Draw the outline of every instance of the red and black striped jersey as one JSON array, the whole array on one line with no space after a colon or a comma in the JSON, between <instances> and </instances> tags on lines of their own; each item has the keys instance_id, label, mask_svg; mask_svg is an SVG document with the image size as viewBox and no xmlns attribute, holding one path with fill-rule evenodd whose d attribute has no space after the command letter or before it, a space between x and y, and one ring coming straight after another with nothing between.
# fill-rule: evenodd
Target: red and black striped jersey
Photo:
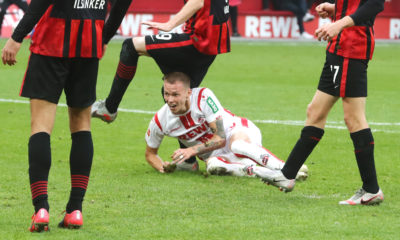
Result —
<instances>
[{"instance_id":1,"label":"red and black striped jersey","mask_svg":"<svg viewBox=\"0 0 400 240\"><path fill-rule=\"evenodd\" d=\"M373 27L376 15L383 10L384 0L336 0L335 5L335 12L334 21L344 18L346 16L350 16L355 23L355 26L346 28L335 37L328 43L327 50L331 53L339 55L347 58L360 59L372 59L375 43Z\"/></svg>"},{"instance_id":2,"label":"red and black striped jersey","mask_svg":"<svg viewBox=\"0 0 400 240\"><path fill-rule=\"evenodd\" d=\"M229 12L229 0L204 0L204 6L189 19L185 24L184 32L190 34L194 45L199 52L210 55L216 55L222 53L230 52L230 35L228 26ZM184 0L185 4L189 0Z\"/></svg>"},{"instance_id":3,"label":"red and black striped jersey","mask_svg":"<svg viewBox=\"0 0 400 240\"><path fill-rule=\"evenodd\" d=\"M30 49L32 53L48 56L56 57L73 58L77 57L82 58L101 58L103 54L103 44L107 43L115 33L132 0L117 0L111 10L110 16L105 27L105 21L107 10L107 0L32 0L28 10L14 32L12 37L15 41L22 42L22 40L32 29L36 25L32 38Z\"/></svg>"}]
</instances>

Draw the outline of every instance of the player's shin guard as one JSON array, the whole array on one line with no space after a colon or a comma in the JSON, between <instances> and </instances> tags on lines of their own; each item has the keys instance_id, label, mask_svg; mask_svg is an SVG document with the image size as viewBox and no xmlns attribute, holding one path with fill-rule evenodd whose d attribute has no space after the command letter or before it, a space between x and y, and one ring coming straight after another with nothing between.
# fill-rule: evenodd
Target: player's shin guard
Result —
<instances>
[{"instance_id":1,"label":"player's shin guard","mask_svg":"<svg viewBox=\"0 0 400 240\"><path fill-rule=\"evenodd\" d=\"M275 169L277 170L282 168L284 164L285 163L281 160L277 158L270 152L266 149L255 144L252 144L247 142L243 140L235 140L231 145L231 149L233 153L239 157L243 157L252 159L254 161L263 166L265 166L270 169Z\"/></svg>"},{"instance_id":2,"label":"player's shin guard","mask_svg":"<svg viewBox=\"0 0 400 240\"><path fill-rule=\"evenodd\" d=\"M116 73L113 82L110 92L106 100L106 106L107 110L111 113L115 113L116 112L124 94L135 74L138 60L139 56L134 46L131 37L123 42L122 47L120 54L120 59Z\"/></svg>"},{"instance_id":3,"label":"player's shin guard","mask_svg":"<svg viewBox=\"0 0 400 240\"><path fill-rule=\"evenodd\" d=\"M66 211L68 214L76 210L82 211L82 203L87 187L92 164L93 154L93 144L92 139L91 132L87 131L79 131L71 134L72 139L72 143L70 155L70 162L71 184L71 191L69 201L66 207Z\"/></svg>"},{"instance_id":4,"label":"player's shin guard","mask_svg":"<svg viewBox=\"0 0 400 240\"><path fill-rule=\"evenodd\" d=\"M289 156L287 161L282 169L282 172L286 178L291 179L295 179L297 174L299 170L313 150L317 144L318 144L324 133L323 129L312 126L305 126L302 131L300 138L297 142Z\"/></svg>"},{"instance_id":5,"label":"player's shin guard","mask_svg":"<svg viewBox=\"0 0 400 240\"><path fill-rule=\"evenodd\" d=\"M231 163L219 157L212 157L207 160L207 172L212 175L229 175L242 177L247 175L246 168L247 170L247 166L243 164L237 163Z\"/></svg>"},{"instance_id":6,"label":"player's shin guard","mask_svg":"<svg viewBox=\"0 0 400 240\"><path fill-rule=\"evenodd\" d=\"M350 134L354 146L356 159L363 184L362 188L366 191L370 193L376 193L379 191L374 160L374 139L371 130L368 128Z\"/></svg>"},{"instance_id":7,"label":"player's shin guard","mask_svg":"<svg viewBox=\"0 0 400 240\"><path fill-rule=\"evenodd\" d=\"M35 214L39 209L44 208L48 211L49 209L47 188L48 184L48 178L49 172L51 165L51 159L50 136L48 133L40 132L35 134L30 137L28 146L29 156L29 170L30 184L32 197L32 201L35 208Z\"/></svg>"}]
</instances>

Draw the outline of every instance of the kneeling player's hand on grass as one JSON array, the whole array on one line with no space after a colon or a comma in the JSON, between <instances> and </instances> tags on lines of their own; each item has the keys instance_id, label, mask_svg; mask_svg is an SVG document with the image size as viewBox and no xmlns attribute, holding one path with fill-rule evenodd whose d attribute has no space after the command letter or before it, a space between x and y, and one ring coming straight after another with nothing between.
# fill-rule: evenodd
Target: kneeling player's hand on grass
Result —
<instances>
[{"instance_id":1,"label":"kneeling player's hand on grass","mask_svg":"<svg viewBox=\"0 0 400 240\"><path fill-rule=\"evenodd\" d=\"M176 168L176 164L168 162L164 162L163 165L163 169L165 173L170 173L174 172Z\"/></svg>"},{"instance_id":2,"label":"kneeling player's hand on grass","mask_svg":"<svg viewBox=\"0 0 400 240\"><path fill-rule=\"evenodd\" d=\"M188 159L191 157L196 155L192 148L181 148L179 149L178 149L171 155L172 161L173 159L172 163L177 164L179 164Z\"/></svg>"}]
</instances>

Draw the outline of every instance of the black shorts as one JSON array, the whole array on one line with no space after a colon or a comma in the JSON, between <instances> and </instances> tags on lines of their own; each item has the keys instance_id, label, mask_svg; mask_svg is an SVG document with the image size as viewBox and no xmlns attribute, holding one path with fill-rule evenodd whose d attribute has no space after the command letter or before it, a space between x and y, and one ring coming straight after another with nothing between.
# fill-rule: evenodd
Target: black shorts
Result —
<instances>
[{"instance_id":1,"label":"black shorts","mask_svg":"<svg viewBox=\"0 0 400 240\"><path fill-rule=\"evenodd\" d=\"M91 106L96 99L96 86L99 62L97 58L64 58L44 56L32 53L30 57L26 73L21 88L20 96L27 97L33 99L42 99L57 104L62 93L63 88L65 93L67 105L71 107L84 108Z\"/></svg>"},{"instance_id":2,"label":"black shorts","mask_svg":"<svg viewBox=\"0 0 400 240\"><path fill-rule=\"evenodd\" d=\"M321 75L318 87L318 90L334 96L343 97L367 97L367 76L368 60L355 59L347 58L327 52L326 59Z\"/></svg>"},{"instance_id":3,"label":"black shorts","mask_svg":"<svg viewBox=\"0 0 400 240\"><path fill-rule=\"evenodd\" d=\"M146 50L157 63L163 74L167 74L173 72L182 72L187 74L191 79L191 87L194 88L199 86L206 74L209 67L215 59L216 55L208 55L200 53L193 45L189 34L167 33L169 34L149 35L145 36Z\"/></svg>"}]
</instances>

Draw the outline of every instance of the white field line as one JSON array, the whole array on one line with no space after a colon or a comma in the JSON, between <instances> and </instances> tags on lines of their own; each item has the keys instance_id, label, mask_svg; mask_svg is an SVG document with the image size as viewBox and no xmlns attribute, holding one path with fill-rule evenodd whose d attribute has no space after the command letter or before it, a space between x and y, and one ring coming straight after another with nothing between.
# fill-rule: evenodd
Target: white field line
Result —
<instances>
[{"instance_id":1,"label":"white field line","mask_svg":"<svg viewBox=\"0 0 400 240\"><path fill-rule=\"evenodd\" d=\"M304 121L294 120L251 120L256 123L267 124L287 125L296 126L300 126L304 125ZM326 128L338 129L342 130L347 129L343 121L327 121ZM124 112L144 114L152 115L156 113L155 111L150 111L135 109L129 109L119 108L118 111L120 112ZM400 121L399 123L377 122L369 122L369 125L374 126L400 126ZM16 103L29 104L29 101L24 100L4 99L0 98L0 102ZM375 129L374 127L373 132L398 133L400 133L400 130L396 131L397 130ZM66 107L67 105L60 102L57 106Z\"/></svg>"}]
</instances>

